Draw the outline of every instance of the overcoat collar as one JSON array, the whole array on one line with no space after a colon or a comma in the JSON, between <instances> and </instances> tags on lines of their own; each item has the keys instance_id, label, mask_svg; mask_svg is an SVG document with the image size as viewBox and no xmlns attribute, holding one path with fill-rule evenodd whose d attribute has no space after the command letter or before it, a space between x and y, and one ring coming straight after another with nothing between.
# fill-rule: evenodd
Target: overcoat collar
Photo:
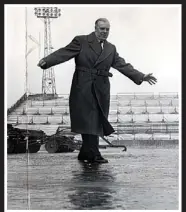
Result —
<instances>
[{"instance_id":1,"label":"overcoat collar","mask_svg":"<svg viewBox=\"0 0 186 212\"><path fill-rule=\"evenodd\" d=\"M94 67L100 63L104 60L112 53L113 49L112 45L109 42L105 41L104 43L104 47L100 55L100 45L96 37L95 32L92 32L92 33L88 35L88 42L90 46L93 50L98 56L98 57L94 65Z\"/></svg>"}]
</instances>

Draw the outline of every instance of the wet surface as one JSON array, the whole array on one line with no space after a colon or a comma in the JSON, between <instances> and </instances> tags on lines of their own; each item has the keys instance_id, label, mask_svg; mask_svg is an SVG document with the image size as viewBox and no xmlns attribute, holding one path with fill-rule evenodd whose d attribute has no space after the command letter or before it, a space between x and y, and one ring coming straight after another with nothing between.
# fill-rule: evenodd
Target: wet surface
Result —
<instances>
[{"instance_id":1,"label":"wet surface","mask_svg":"<svg viewBox=\"0 0 186 212\"><path fill-rule=\"evenodd\" d=\"M81 210L85 209L90 210L139 210L146 209L150 210L154 209L159 210L177 210L179 204L178 197L179 161L178 146L169 148L128 148L127 152L122 152L122 148L113 148L101 149L102 155L109 160L109 164L98 164L91 165L78 162L77 157L78 152L68 153L62 153L50 154L44 151L29 155L29 165L27 168L27 158L26 154L8 155L7 166L8 173L7 178L7 210L13 210L28 209L28 200L30 196L30 205L29 209L34 210L66 210ZM28 183L27 182L27 170L28 172Z\"/></svg>"}]
</instances>

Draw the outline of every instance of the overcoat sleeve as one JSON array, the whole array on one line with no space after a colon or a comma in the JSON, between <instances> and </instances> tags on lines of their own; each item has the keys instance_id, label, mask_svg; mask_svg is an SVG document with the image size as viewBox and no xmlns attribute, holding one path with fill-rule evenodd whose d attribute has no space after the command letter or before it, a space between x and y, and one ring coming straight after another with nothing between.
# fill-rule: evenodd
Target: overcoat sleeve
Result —
<instances>
[{"instance_id":1,"label":"overcoat sleeve","mask_svg":"<svg viewBox=\"0 0 186 212\"><path fill-rule=\"evenodd\" d=\"M47 63L41 68L46 69L51 67L69 60L74 57L78 55L81 49L81 45L78 36L76 36L67 46L59 49L55 51L49 55L42 59L43 60Z\"/></svg>"},{"instance_id":2,"label":"overcoat sleeve","mask_svg":"<svg viewBox=\"0 0 186 212\"><path fill-rule=\"evenodd\" d=\"M124 75L128 77L130 79L135 83L138 85L140 85L143 81L144 74L133 68L133 67L130 63L126 63L126 62L123 58L122 59L119 55L116 50L116 47L115 49L115 53L112 65L112 67L120 72Z\"/></svg>"}]
</instances>

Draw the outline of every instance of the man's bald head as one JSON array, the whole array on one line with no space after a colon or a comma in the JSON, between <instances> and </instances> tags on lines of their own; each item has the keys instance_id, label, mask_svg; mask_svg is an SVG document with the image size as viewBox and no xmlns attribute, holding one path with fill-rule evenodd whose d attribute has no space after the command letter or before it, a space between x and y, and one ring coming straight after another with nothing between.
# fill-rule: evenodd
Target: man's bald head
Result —
<instances>
[{"instance_id":1,"label":"man's bald head","mask_svg":"<svg viewBox=\"0 0 186 212\"><path fill-rule=\"evenodd\" d=\"M100 18L95 21L95 26L97 26L98 25L100 21L106 23L108 23L110 25L109 21L107 20L109 19L104 18Z\"/></svg>"},{"instance_id":2,"label":"man's bald head","mask_svg":"<svg viewBox=\"0 0 186 212\"><path fill-rule=\"evenodd\" d=\"M110 23L109 23L108 19L104 18L100 18L96 20L95 23L95 33L97 38L102 41L106 40L109 34L110 27Z\"/></svg>"}]
</instances>

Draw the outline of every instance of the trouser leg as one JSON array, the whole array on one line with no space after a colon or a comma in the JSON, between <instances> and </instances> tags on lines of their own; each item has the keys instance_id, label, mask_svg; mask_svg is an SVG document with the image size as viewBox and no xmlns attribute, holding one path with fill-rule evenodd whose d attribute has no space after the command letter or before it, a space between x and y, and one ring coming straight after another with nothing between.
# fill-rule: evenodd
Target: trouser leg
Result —
<instances>
[{"instance_id":1,"label":"trouser leg","mask_svg":"<svg viewBox=\"0 0 186 212\"><path fill-rule=\"evenodd\" d=\"M82 160L80 159L88 160L92 160L96 157L99 156L97 157L101 156L100 152L99 151L99 136L95 135L86 134L82 134L82 142L83 140L82 146L79 153L78 158L78 159Z\"/></svg>"}]
</instances>

